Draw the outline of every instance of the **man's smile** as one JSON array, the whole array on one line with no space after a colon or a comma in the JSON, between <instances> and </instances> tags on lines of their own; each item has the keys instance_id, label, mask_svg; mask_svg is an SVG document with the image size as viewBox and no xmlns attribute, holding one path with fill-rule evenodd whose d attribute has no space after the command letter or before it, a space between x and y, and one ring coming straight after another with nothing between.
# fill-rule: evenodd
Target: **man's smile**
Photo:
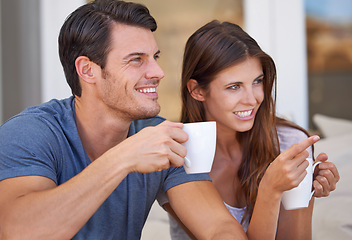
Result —
<instances>
[{"instance_id":1,"label":"man's smile","mask_svg":"<svg viewBox=\"0 0 352 240\"><path fill-rule=\"evenodd\" d=\"M139 88L135 90L139 92L142 93L156 93L156 88L154 87L149 87L147 88Z\"/></svg>"}]
</instances>

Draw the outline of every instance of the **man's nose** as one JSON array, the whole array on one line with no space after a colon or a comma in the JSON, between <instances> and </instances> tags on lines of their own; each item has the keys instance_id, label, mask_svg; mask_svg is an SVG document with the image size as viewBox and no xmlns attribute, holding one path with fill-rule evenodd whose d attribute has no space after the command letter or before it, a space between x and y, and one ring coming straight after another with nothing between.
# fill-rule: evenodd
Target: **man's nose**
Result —
<instances>
[{"instance_id":1,"label":"man's nose","mask_svg":"<svg viewBox=\"0 0 352 240\"><path fill-rule=\"evenodd\" d=\"M157 62L156 60L152 60L150 64L145 75L146 78L149 79L159 79L159 80L163 78L164 77L164 73L160 66Z\"/></svg>"}]
</instances>

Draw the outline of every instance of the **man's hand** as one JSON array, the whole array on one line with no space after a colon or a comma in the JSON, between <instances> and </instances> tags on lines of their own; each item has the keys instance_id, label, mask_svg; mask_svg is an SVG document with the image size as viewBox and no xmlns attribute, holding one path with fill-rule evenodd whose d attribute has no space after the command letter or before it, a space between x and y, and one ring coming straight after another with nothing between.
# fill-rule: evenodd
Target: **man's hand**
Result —
<instances>
[{"instance_id":1,"label":"man's hand","mask_svg":"<svg viewBox=\"0 0 352 240\"><path fill-rule=\"evenodd\" d=\"M182 130L183 124L181 123L176 123L168 121L164 121L164 122L154 127L146 127L139 132L125 140L107 152L108 158L119 159L119 162L125 162L130 172L140 172L145 173L163 170L169 168L170 166L174 166L178 167L183 165L187 150L181 143L182 143L188 140L188 136L186 132Z\"/></svg>"}]
</instances>

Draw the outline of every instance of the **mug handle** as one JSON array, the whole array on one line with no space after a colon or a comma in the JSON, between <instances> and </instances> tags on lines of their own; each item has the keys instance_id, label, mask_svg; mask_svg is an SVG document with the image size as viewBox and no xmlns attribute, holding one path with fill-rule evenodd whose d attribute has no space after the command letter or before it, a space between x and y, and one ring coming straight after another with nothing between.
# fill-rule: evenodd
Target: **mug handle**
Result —
<instances>
[{"instance_id":1,"label":"mug handle","mask_svg":"<svg viewBox=\"0 0 352 240\"><path fill-rule=\"evenodd\" d=\"M191 162L186 156L184 159L184 163L186 167L190 168L191 166Z\"/></svg>"},{"instance_id":2,"label":"mug handle","mask_svg":"<svg viewBox=\"0 0 352 240\"><path fill-rule=\"evenodd\" d=\"M319 161L315 163L314 163L312 167L313 168L312 171L314 174L315 167L321 163L323 162ZM311 193L310 200L315 192L315 188Z\"/></svg>"}]
</instances>

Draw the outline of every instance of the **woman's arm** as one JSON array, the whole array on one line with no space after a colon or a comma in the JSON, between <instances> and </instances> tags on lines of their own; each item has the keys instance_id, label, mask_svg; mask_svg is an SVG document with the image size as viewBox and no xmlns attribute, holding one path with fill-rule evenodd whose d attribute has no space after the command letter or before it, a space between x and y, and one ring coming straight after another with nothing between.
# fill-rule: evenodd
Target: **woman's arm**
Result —
<instances>
[{"instance_id":1,"label":"woman's arm","mask_svg":"<svg viewBox=\"0 0 352 240\"><path fill-rule=\"evenodd\" d=\"M305 170L308 165L308 161L305 161L309 154L305 149L320 139L315 136L303 140L302 142L293 145L285 151L280 154L270 165L267 169L259 185L257 198L250 223L248 228L247 233L249 239L275 239L278 229L278 225L281 203L282 193L297 186L302 181L306 174ZM310 222L311 215L309 219Z\"/></svg>"},{"instance_id":2,"label":"woman's arm","mask_svg":"<svg viewBox=\"0 0 352 240\"><path fill-rule=\"evenodd\" d=\"M294 210L285 210L283 206L281 205L278 225L278 229L276 239L294 240L301 239L307 240L312 239L312 215L314 203L314 198L312 198L307 208L298 209Z\"/></svg>"},{"instance_id":3,"label":"woman's arm","mask_svg":"<svg viewBox=\"0 0 352 240\"><path fill-rule=\"evenodd\" d=\"M170 205L177 216L187 229L192 232L196 239L210 239L214 240L217 239L222 240L229 239L233 240L238 239L247 239L245 232L241 226L232 216L228 211L215 187L211 181L195 181L178 185L169 189L167 193L170 203Z\"/></svg>"},{"instance_id":4,"label":"woman's arm","mask_svg":"<svg viewBox=\"0 0 352 240\"><path fill-rule=\"evenodd\" d=\"M188 229L182 222L178 217L174 211L173 210L169 203L168 202L163 205L164 210L166 210L172 217L173 218L175 219L177 223L190 238L194 240L197 240L195 236L193 235L191 231L188 230Z\"/></svg>"}]
</instances>

